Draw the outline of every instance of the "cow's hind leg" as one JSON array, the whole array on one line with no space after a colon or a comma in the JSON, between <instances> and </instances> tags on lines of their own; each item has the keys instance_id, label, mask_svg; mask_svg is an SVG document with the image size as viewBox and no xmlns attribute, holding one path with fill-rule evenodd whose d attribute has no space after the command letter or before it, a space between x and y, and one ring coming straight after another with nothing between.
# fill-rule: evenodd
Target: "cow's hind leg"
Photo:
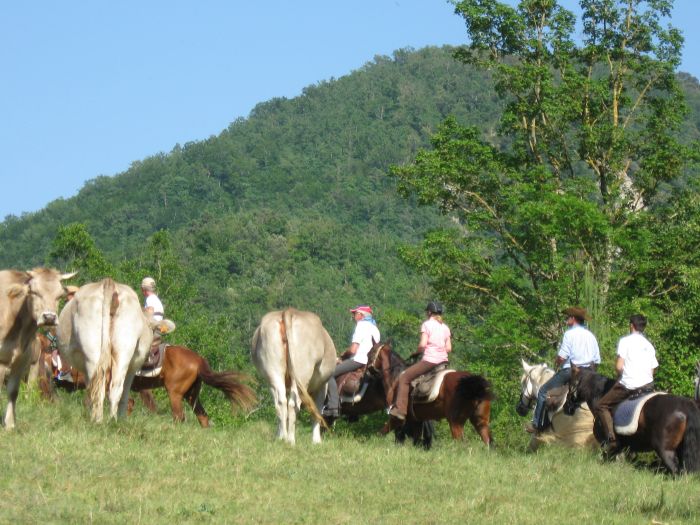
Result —
<instances>
[{"instance_id":1,"label":"cow's hind leg","mask_svg":"<svg viewBox=\"0 0 700 525\"><path fill-rule=\"evenodd\" d=\"M286 390L284 382L284 378L280 377L270 380L270 388L278 421L278 425L277 438L283 440L287 441L287 403Z\"/></svg>"},{"instance_id":2,"label":"cow's hind leg","mask_svg":"<svg viewBox=\"0 0 700 525\"><path fill-rule=\"evenodd\" d=\"M321 426L320 422L313 418L312 425L312 442L316 444L321 443ZM321 388L320 391L315 394L314 399L319 415L322 411L322 409L326 396L326 388Z\"/></svg>"},{"instance_id":3,"label":"cow's hind leg","mask_svg":"<svg viewBox=\"0 0 700 525\"><path fill-rule=\"evenodd\" d=\"M295 445L295 435L297 415L300 409L301 405L300 397L297 389L295 385L290 388L287 403L287 425L286 430L287 434L286 441L292 445Z\"/></svg>"}]
</instances>

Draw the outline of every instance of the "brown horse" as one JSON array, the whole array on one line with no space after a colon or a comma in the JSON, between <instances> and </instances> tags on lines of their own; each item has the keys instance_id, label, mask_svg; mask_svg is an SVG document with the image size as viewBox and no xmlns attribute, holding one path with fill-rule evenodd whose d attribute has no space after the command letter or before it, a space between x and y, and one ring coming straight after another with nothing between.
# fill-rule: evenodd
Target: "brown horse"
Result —
<instances>
[{"instance_id":1,"label":"brown horse","mask_svg":"<svg viewBox=\"0 0 700 525\"><path fill-rule=\"evenodd\" d=\"M617 435L618 448L613 454L625 449L635 452L654 451L673 475L683 470L690 472L700 471L700 410L692 399L673 395L658 395L647 400L641 410L637 429L635 433L630 435ZM580 368L573 366L567 401L564 407L564 412L571 413L577 404L585 401L591 407L597 406L598 400L614 385L615 381L585 368ZM594 427L594 435L601 443L605 437L602 433L600 422L596 420Z\"/></svg>"},{"instance_id":2,"label":"brown horse","mask_svg":"<svg viewBox=\"0 0 700 525\"><path fill-rule=\"evenodd\" d=\"M251 381L249 377L234 371L214 372L206 359L195 352L183 346L167 346L160 374L151 378L135 376L130 390L139 393L144 405L152 412L156 412L156 404L149 390L164 387L168 394L174 421L185 421L182 400L186 398L202 427L209 427L209 418L200 400L200 392L203 383L221 390L233 406L237 405L247 410L257 402L255 392L245 383ZM72 382L49 379L48 384L52 383L65 390L72 391L85 388L85 377L75 369L71 367ZM44 371L40 372L40 377L55 377L57 373L51 361L50 341L42 335L42 348L46 347L43 354ZM43 388L44 381L40 380L40 386L45 397L52 397L51 387ZM129 402L129 412L134 404Z\"/></svg>"},{"instance_id":3,"label":"brown horse","mask_svg":"<svg viewBox=\"0 0 700 525\"><path fill-rule=\"evenodd\" d=\"M426 428L416 424L433 420L447 419L453 439L462 439L464 434L464 425L468 419L486 446L490 446L493 440L489 425L491 401L493 397L490 384L484 377L472 374L466 371L453 371L445 375L437 397L433 402L414 404L411 398L405 426L394 417L390 422L390 430L408 430L415 440L420 436L416 435ZM368 372L381 377L384 389L386 407L390 404L395 382L402 371L409 365L393 351L391 341L378 345L369 355Z\"/></svg>"}]
</instances>

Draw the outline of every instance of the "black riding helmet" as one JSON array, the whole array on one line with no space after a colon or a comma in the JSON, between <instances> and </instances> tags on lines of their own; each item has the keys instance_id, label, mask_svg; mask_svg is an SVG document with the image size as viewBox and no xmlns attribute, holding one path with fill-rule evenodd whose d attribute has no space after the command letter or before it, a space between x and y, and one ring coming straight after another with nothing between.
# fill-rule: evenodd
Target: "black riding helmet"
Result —
<instances>
[{"instance_id":1,"label":"black riding helmet","mask_svg":"<svg viewBox=\"0 0 700 525\"><path fill-rule=\"evenodd\" d=\"M429 313L434 314L438 314L439 315L443 313L443 308L442 304L437 301L430 301L427 305L425 310Z\"/></svg>"}]
</instances>

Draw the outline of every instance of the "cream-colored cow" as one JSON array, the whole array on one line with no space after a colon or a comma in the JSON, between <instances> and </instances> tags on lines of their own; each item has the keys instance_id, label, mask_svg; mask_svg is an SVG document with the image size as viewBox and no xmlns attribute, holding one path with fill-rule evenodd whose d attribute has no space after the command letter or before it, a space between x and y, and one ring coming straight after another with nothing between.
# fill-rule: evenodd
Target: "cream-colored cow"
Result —
<instances>
[{"instance_id":1,"label":"cream-colored cow","mask_svg":"<svg viewBox=\"0 0 700 525\"><path fill-rule=\"evenodd\" d=\"M140 369L149 351L156 329L163 333L174 330L175 326L170 320L156 321L146 316L141 307L137 294L127 285L116 283L109 277L99 282L84 285L60 313L57 335L60 352L73 367L84 373L87 379L87 393L91 406L91 418L96 422L102 421L105 389L109 390L110 415L115 419L126 415L129 391L135 372Z\"/></svg>"},{"instance_id":2,"label":"cream-colored cow","mask_svg":"<svg viewBox=\"0 0 700 525\"><path fill-rule=\"evenodd\" d=\"M278 422L278 438L295 444L295 427L297 414L303 402L313 417L312 439L314 443L321 443L320 425L325 424L320 413L326 393L327 381L335 369L336 355L335 346L317 315L311 313L290 308L286 310L270 312L264 316L253 337L251 353L254 364L260 373L269 383L275 405Z\"/></svg>"}]
</instances>

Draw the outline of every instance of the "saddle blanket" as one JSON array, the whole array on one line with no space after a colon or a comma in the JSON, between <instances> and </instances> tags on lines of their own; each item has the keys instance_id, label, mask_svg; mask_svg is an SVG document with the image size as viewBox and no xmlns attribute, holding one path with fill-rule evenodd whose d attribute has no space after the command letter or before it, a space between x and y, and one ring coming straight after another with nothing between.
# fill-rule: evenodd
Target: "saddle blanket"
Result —
<instances>
[{"instance_id":1,"label":"saddle blanket","mask_svg":"<svg viewBox=\"0 0 700 525\"><path fill-rule=\"evenodd\" d=\"M647 401L655 396L665 394L665 392L653 392L639 397L628 399L619 404L615 410L613 419L614 421L615 432L620 435L631 435L637 432L638 422L641 411Z\"/></svg>"},{"instance_id":2,"label":"saddle blanket","mask_svg":"<svg viewBox=\"0 0 700 525\"><path fill-rule=\"evenodd\" d=\"M423 381L417 384L414 384L421 379L421 376L412 382L413 389L411 394L412 402L415 404L421 404L433 402L439 394L442 383L445 375L456 370L446 368L439 371L426 381Z\"/></svg>"}]
</instances>

